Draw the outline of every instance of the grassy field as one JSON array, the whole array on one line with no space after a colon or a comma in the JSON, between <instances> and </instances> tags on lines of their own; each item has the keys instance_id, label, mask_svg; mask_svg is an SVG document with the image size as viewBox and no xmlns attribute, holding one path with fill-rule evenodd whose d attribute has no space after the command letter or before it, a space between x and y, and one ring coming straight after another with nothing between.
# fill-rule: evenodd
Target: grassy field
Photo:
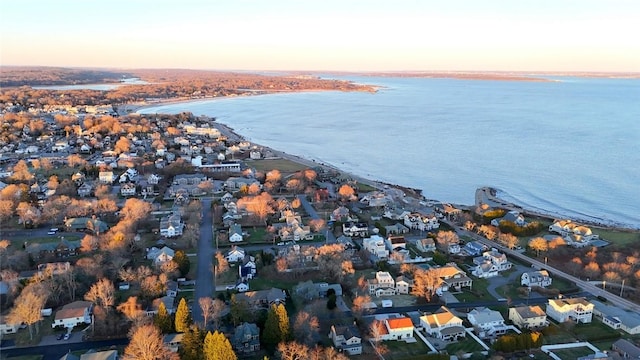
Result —
<instances>
[{"instance_id":1,"label":"grassy field","mask_svg":"<svg viewBox=\"0 0 640 360\"><path fill-rule=\"evenodd\" d=\"M463 292L459 294L454 294L456 298L460 301L472 302L477 301L487 301L496 300L485 290L488 285L488 280L479 278L473 278L472 291L470 292L467 288L463 288Z\"/></svg>"},{"instance_id":2,"label":"grassy field","mask_svg":"<svg viewBox=\"0 0 640 360\"><path fill-rule=\"evenodd\" d=\"M44 317L39 324L39 331L40 332L36 333L36 325L33 325L33 340L30 339L29 330L28 328L20 329L17 333L8 335L2 335L6 339L13 339L17 346L33 346L38 344L41 340L43 336L54 334L55 330L52 328L53 316Z\"/></svg>"},{"instance_id":3,"label":"grassy field","mask_svg":"<svg viewBox=\"0 0 640 360\"><path fill-rule=\"evenodd\" d=\"M284 173L293 173L302 170L307 169L308 167L289 160L283 159L264 159L255 161L247 160L247 163L258 171L268 171L276 169Z\"/></svg>"},{"instance_id":4,"label":"grassy field","mask_svg":"<svg viewBox=\"0 0 640 360\"><path fill-rule=\"evenodd\" d=\"M384 355L384 359L395 360L420 359L422 355L426 355L429 350L429 348L420 340L418 338L416 343L406 343L403 341L385 341L384 344L388 349L388 353Z\"/></svg>"},{"instance_id":5,"label":"grassy field","mask_svg":"<svg viewBox=\"0 0 640 360\"><path fill-rule=\"evenodd\" d=\"M574 360L580 357L589 355L594 353L590 348L586 347L579 347L577 348L570 348L557 350L553 350L553 353L559 357L564 360Z\"/></svg>"},{"instance_id":6,"label":"grassy field","mask_svg":"<svg viewBox=\"0 0 640 360\"><path fill-rule=\"evenodd\" d=\"M273 288L273 287L282 289L286 289L290 290L300 281L291 281L272 279L268 279L261 277L255 278L249 281L250 288L253 292L253 290L267 290Z\"/></svg>"},{"instance_id":7,"label":"grassy field","mask_svg":"<svg viewBox=\"0 0 640 360\"><path fill-rule=\"evenodd\" d=\"M462 351L466 353L469 353L477 351L481 351L485 350L480 344L471 337L467 337L465 340L459 341L455 343L450 344L446 346L446 349L449 354L454 354L458 352L458 351Z\"/></svg>"},{"instance_id":8,"label":"grassy field","mask_svg":"<svg viewBox=\"0 0 640 360\"><path fill-rule=\"evenodd\" d=\"M640 240L640 232L627 232L619 231L604 229L592 228L592 232L599 235L601 239L605 240L617 245L627 245L636 242Z\"/></svg>"},{"instance_id":9,"label":"grassy field","mask_svg":"<svg viewBox=\"0 0 640 360\"><path fill-rule=\"evenodd\" d=\"M542 331L544 336L544 344L554 344L575 342L577 339L572 335L567 332L556 324L551 323L547 328Z\"/></svg>"},{"instance_id":10,"label":"grassy field","mask_svg":"<svg viewBox=\"0 0 640 360\"><path fill-rule=\"evenodd\" d=\"M583 341L600 340L606 338L610 338L614 341L620 337L620 333L599 321L595 320L588 324L578 324L570 331L578 340Z\"/></svg>"}]
</instances>

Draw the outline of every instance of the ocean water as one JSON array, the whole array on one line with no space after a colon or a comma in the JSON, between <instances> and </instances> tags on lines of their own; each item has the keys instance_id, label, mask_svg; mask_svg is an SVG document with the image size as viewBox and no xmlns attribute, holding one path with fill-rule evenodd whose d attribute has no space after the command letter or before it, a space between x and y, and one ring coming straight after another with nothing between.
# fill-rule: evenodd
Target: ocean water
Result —
<instances>
[{"instance_id":1,"label":"ocean water","mask_svg":"<svg viewBox=\"0 0 640 360\"><path fill-rule=\"evenodd\" d=\"M551 82L488 81L445 79L344 77L352 81L383 86L377 93L312 92L279 94L200 101L147 108L142 113L174 113L188 110L197 115L213 116L253 142L328 164L367 178L421 189L426 198L462 204L473 204L475 189L483 185L499 188L501 197L524 206L567 217L612 223L640 228L640 79L620 79L556 78Z\"/></svg>"}]
</instances>

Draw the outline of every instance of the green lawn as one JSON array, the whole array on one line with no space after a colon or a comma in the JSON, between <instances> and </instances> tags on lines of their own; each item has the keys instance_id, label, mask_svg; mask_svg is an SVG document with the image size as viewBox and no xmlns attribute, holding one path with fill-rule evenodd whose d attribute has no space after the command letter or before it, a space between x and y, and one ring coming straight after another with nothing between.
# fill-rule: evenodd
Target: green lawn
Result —
<instances>
[{"instance_id":1,"label":"green lawn","mask_svg":"<svg viewBox=\"0 0 640 360\"><path fill-rule=\"evenodd\" d=\"M396 360L421 359L423 355L425 355L431 350L420 340L418 338L416 343L406 343L403 341L386 341L382 344L387 347L389 351L384 356L385 359Z\"/></svg>"},{"instance_id":2,"label":"green lawn","mask_svg":"<svg viewBox=\"0 0 640 360\"><path fill-rule=\"evenodd\" d=\"M628 245L632 243L636 242L640 240L640 232L633 232L619 231L604 229L592 228L592 232L599 235L601 239L605 240L617 245Z\"/></svg>"},{"instance_id":3,"label":"green lawn","mask_svg":"<svg viewBox=\"0 0 640 360\"><path fill-rule=\"evenodd\" d=\"M456 298L460 301L472 302L477 301L485 301L496 300L485 290L488 285L488 280L479 278L473 278L472 291L469 291L468 288L463 288L463 292L460 294L454 294Z\"/></svg>"},{"instance_id":4,"label":"green lawn","mask_svg":"<svg viewBox=\"0 0 640 360\"><path fill-rule=\"evenodd\" d=\"M612 339L613 341L617 340L620 336L619 332L611 328L599 321L595 320L588 324L577 324L571 331L575 336L578 340L582 341L601 340L607 340Z\"/></svg>"},{"instance_id":5,"label":"green lawn","mask_svg":"<svg viewBox=\"0 0 640 360\"><path fill-rule=\"evenodd\" d=\"M551 344L567 343L574 342L577 340L575 337L554 323L551 323L548 327L542 330L544 338L544 344L548 345Z\"/></svg>"},{"instance_id":6,"label":"green lawn","mask_svg":"<svg viewBox=\"0 0 640 360\"><path fill-rule=\"evenodd\" d=\"M564 360L574 360L580 357L589 355L594 353L590 348L586 347L579 347L577 348L570 348L557 350L553 350L553 353L559 357Z\"/></svg>"},{"instance_id":7,"label":"green lawn","mask_svg":"<svg viewBox=\"0 0 640 360\"><path fill-rule=\"evenodd\" d=\"M466 353L470 353L476 351L481 351L485 350L480 344L471 337L467 337L465 340L459 341L455 343L450 344L446 346L446 349L449 354L454 354L458 352L458 351L462 351Z\"/></svg>"},{"instance_id":8,"label":"green lawn","mask_svg":"<svg viewBox=\"0 0 640 360\"><path fill-rule=\"evenodd\" d=\"M249 285L251 290L267 290L273 288L273 287L282 289L286 289L290 290L300 281L290 281L275 279L268 279L261 277L255 278L249 281Z\"/></svg>"},{"instance_id":9,"label":"green lawn","mask_svg":"<svg viewBox=\"0 0 640 360\"><path fill-rule=\"evenodd\" d=\"M14 360L39 360L43 359L43 355L24 355L22 356L12 357L9 359Z\"/></svg>"},{"instance_id":10,"label":"green lawn","mask_svg":"<svg viewBox=\"0 0 640 360\"><path fill-rule=\"evenodd\" d=\"M30 346L37 345L41 340L43 336L54 334L55 330L51 327L53 320L54 316L49 316L44 318L39 324L39 331L40 332L36 333L36 324L33 325L33 340L30 340L29 328L19 329L17 333L8 335L2 335L6 339L14 339L17 346Z\"/></svg>"},{"instance_id":11,"label":"green lawn","mask_svg":"<svg viewBox=\"0 0 640 360\"><path fill-rule=\"evenodd\" d=\"M308 167L292 161L284 159L264 159L260 160L247 160L245 161L258 171L264 172L276 169L284 173L293 173L297 171L307 169Z\"/></svg>"}]
</instances>

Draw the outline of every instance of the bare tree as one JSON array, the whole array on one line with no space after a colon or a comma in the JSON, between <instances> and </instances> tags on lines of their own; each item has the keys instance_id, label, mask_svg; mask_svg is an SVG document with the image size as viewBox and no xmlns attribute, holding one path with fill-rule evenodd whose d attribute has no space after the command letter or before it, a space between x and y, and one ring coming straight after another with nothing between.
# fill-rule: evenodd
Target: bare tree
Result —
<instances>
[{"instance_id":1,"label":"bare tree","mask_svg":"<svg viewBox=\"0 0 640 360\"><path fill-rule=\"evenodd\" d=\"M136 323L138 319L144 317L144 313L141 306L138 302L136 297L129 297L126 301L118 305L117 310L123 314L124 314L127 319L132 322Z\"/></svg>"},{"instance_id":2,"label":"bare tree","mask_svg":"<svg viewBox=\"0 0 640 360\"><path fill-rule=\"evenodd\" d=\"M115 289L113 283L109 279L103 278L92 285L88 292L85 295L85 300L90 301L96 305L104 307L108 311L114 306L115 302Z\"/></svg>"},{"instance_id":3,"label":"bare tree","mask_svg":"<svg viewBox=\"0 0 640 360\"><path fill-rule=\"evenodd\" d=\"M368 311L367 304L371 303L371 297L368 295L359 295L361 296L356 296L353 300L352 311L352 313L356 318L360 318L363 314L364 312Z\"/></svg>"},{"instance_id":4,"label":"bare tree","mask_svg":"<svg viewBox=\"0 0 640 360\"><path fill-rule=\"evenodd\" d=\"M293 341L291 342L283 342L279 343L277 349L281 360L301 360L306 359L309 349L306 345Z\"/></svg>"},{"instance_id":5,"label":"bare tree","mask_svg":"<svg viewBox=\"0 0 640 360\"><path fill-rule=\"evenodd\" d=\"M428 270L417 268L414 274L414 285L411 292L413 296L422 297L428 302L430 301L442 282L441 276L441 272L440 268L432 268Z\"/></svg>"},{"instance_id":6,"label":"bare tree","mask_svg":"<svg viewBox=\"0 0 640 360\"><path fill-rule=\"evenodd\" d=\"M198 298L199 307L202 309L202 313L204 318L204 328L208 325L209 321L214 320L214 326L217 330L220 316L226 305L225 306L224 302L218 299L213 299L209 297Z\"/></svg>"},{"instance_id":7,"label":"bare tree","mask_svg":"<svg viewBox=\"0 0 640 360\"><path fill-rule=\"evenodd\" d=\"M214 266L214 274L217 278L218 277L229 270L229 265L228 261L221 252L218 251L215 256L216 263Z\"/></svg>"},{"instance_id":8,"label":"bare tree","mask_svg":"<svg viewBox=\"0 0 640 360\"><path fill-rule=\"evenodd\" d=\"M518 243L518 238L515 236L511 234L506 233L502 233L498 235L498 241L505 246L510 249L512 249L516 247Z\"/></svg>"},{"instance_id":9,"label":"bare tree","mask_svg":"<svg viewBox=\"0 0 640 360\"><path fill-rule=\"evenodd\" d=\"M33 325L38 323L42 318L41 312L47 299L46 293L40 291L36 291L32 288L25 288L18 298L16 299L14 307L9 314L7 319L8 323L15 324L24 324L28 325L30 337L33 341ZM36 325L36 333L39 332L39 327Z\"/></svg>"},{"instance_id":10,"label":"bare tree","mask_svg":"<svg viewBox=\"0 0 640 360\"><path fill-rule=\"evenodd\" d=\"M293 332L295 339L299 342L310 346L317 343L320 339L319 331L320 327L319 321L317 317L310 314L304 311L299 311L296 316L293 325Z\"/></svg>"},{"instance_id":11,"label":"bare tree","mask_svg":"<svg viewBox=\"0 0 640 360\"><path fill-rule=\"evenodd\" d=\"M171 351L164 343L159 329L153 325L144 325L132 329L130 336L131 338L129 344L125 349L124 353L123 360L179 360L178 354Z\"/></svg>"},{"instance_id":12,"label":"bare tree","mask_svg":"<svg viewBox=\"0 0 640 360\"><path fill-rule=\"evenodd\" d=\"M385 326L383 322L379 320L374 320L371 324L369 328L369 334L372 345L377 354L381 356L381 355L385 354L388 350L386 346L382 344L383 336L386 332Z\"/></svg>"}]
</instances>

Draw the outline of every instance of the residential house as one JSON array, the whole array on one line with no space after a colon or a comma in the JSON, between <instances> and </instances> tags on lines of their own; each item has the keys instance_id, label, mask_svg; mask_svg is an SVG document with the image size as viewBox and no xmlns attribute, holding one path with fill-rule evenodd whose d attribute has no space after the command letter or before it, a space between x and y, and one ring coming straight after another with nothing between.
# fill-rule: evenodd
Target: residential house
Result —
<instances>
[{"instance_id":1,"label":"residential house","mask_svg":"<svg viewBox=\"0 0 640 360\"><path fill-rule=\"evenodd\" d=\"M359 222L349 222L347 223L343 223L342 228L343 226L343 235L351 237L365 237L369 235L369 227L367 223Z\"/></svg>"},{"instance_id":2,"label":"residential house","mask_svg":"<svg viewBox=\"0 0 640 360\"><path fill-rule=\"evenodd\" d=\"M472 272L473 275L482 278L487 278L491 277L496 276L502 271L508 270L512 267L512 263L508 261L505 254L501 253L494 249L490 251L484 252L482 257L477 257L473 259L474 263L476 266Z\"/></svg>"},{"instance_id":3,"label":"residential house","mask_svg":"<svg viewBox=\"0 0 640 360\"><path fill-rule=\"evenodd\" d=\"M456 316L450 311L446 307L442 306L439 310L432 314L424 315L420 317L420 325L425 331L429 335L445 341L454 341L460 338L464 338L466 335L465 329L463 325L462 319Z\"/></svg>"},{"instance_id":4,"label":"residential house","mask_svg":"<svg viewBox=\"0 0 640 360\"><path fill-rule=\"evenodd\" d=\"M475 333L480 337L483 338L493 337L505 334L508 329L505 324L505 320L500 312L486 308L481 307L474 309L468 313L467 318L474 328Z\"/></svg>"},{"instance_id":5,"label":"residential house","mask_svg":"<svg viewBox=\"0 0 640 360\"><path fill-rule=\"evenodd\" d=\"M80 356L79 360L118 360L118 354L117 350L110 350L100 351L90 350Z\"/></svg>"},{"instance_id":6,"label":"residential house","mask_svg":"<svg viewBox=\"0 0 640 360\"><path fill-rule=\"evenodd\" d=\"M521 329L532 329L547 326L548 322L547 321L546 314L538 305L532 306L527 306L521 305L521 306L509 308L509 320L513 322L513 324L517 326Z\"/></svg>"},{"instance_id":7,"label":"residential house","mask_svg":"<svg viewBox=\"0 0 640 360\"><path fill-rule=\"evenodd\" d=\"M413 338L414 328L412 320L408 317L401 316L399 317L390 317L384 320L384 325L387 333L383 335L382 340L401 340L406 339Z\"/></svg>"},{"instance_id":8,"label":"residential house","mask_svg":"<svg viewBox=\"0 0 640 360\"><path fill-rule=\"evenodd\" d=\"M228 262L238 262L242 261L245 257L245 253L244 249L241 248L236 246L232 246L225 257L226 258Z\"/></svg>"},{"instance_id":9,"label":"residential house","mask_svg":"<svg viewBox=\"0 0 640 360\"><path fill-rule=\"evenodd\" d=\"M178 352L180 346L182 342L184 335L184 333L170 333L172 334L168 334L164 335L163 340L164 345L168 347L172 352Z\"/></svg>"},{"instance_id":10,"label":"residential house","mask_svg":"<svg viewBox=\"0 0 640 360\"><path fill-rule=\"evenodd\" d=\"M160 226L160 235L166 237L175 237L183 235L184 226L185 226L181 219L180 213L174 213L172 214L161 218L159 228Z\"/></svg>"},{"instance_id":11,"label":"residential house","mask_svg":"<svg viewBox=\"0 0 640 360\"><path fill-rule=\"evenodd\" d=\"M120 193L123 197L134 196L136 195L136 185L132 183L125 183L121 185L120 189Z\"/></svg>"},{"instance_id":12,"label":"residential house","mask_svg":"<svg viewBox=\"0 0 640 360\"><path fill-rule=\"evenodd\" d=\"M56 312L52 326L54 328L59 327L72 328L81 324L91 324L92 320L91 315L93 304L87 301L75 301L64 306Z\"/></svg>"},{"instance_id":13,"label":"residential house","mask_svg":"<svg viewBox=\"0 0 640 360\"><path fill-rule=\"evenodd\" d=\"M436 246L435 242L433 238L423 238L425 239L420 239L416 241L416 246L420 251L425 252L435 252L436 248Z\"/></svg>"},{"instance_id":14,"label":"residential house","mask_svg":"<svg viewBox=\"0 0 640 360\"><path fill-rule=\"evenodd\" d=\"M150 185L158 185L161 178L159 175L155 174L150 174L147 178L147 183Z\"/></svg>"},{"instance_id":15,"label":"residential house","mask_svg":"<svg viewBox=\"0 0 640 360\"><path fill-rule=\"evenodd\" d=\"M251 178L237 177L229 177L224 183L224 188L229 191L238 191L244 188L248 188L252 185L256 185L260 188L262 187L259 181L255 179Z\"/></svg>"},{"instance_id":16,"label":"residential house","mask_svg":"<svg viewBox=\"0 0 640 360\"><path fill-rule=\"evenodd\" d=\"M260 349L260 331L257 325L253 323L244 322L235 328L234 334L231 338L231 343L237 354L241 355L248 354L259 351Z\"/></svg>"},{"instance_id":17,"label":"residential house","mask_svg":"<svg viewBox=\"0 0 640 360\"><path fill-rule=\"evenodd\" d=\"M91 195L93 188L92 184L88 182L84 182L79 186L77 190L78 196L82 197L83 198Z\"/></svg>"},{"instance_id":18,"label":"residential house","mask_svg":"<svg viewBox=\"0 0 640 360\"><path fill-rule=\"evenodd\" d=\"M159 266L165 262L172 260L175 255L175 251L168 247L164 246L163 248L159 249L155 247L148 249L146 257L148 260L152 260L155 266Z\"/></svg>"},{"instance_id":19,"label":"residential house","mask_svg":"<svg viewBox=\"0 0 640 360\"><path fill-rule=\"evenodd\" d=\"M505 221L513 223L519 227L523 227L527 225L523 215L518 212L518 211L513 210L508 212L503 216L504 217L494 219L491 221L491 225L495 226L499 226L501 221Z\"/></svg>"},{"instance_id":20,"label":"residential house","mask_svg":"<svg viewBox=\"0 0 640 360\"><path fill-rule=\"evenodd\" d=\"M341 296L343 295L342 288L340 284L330 284L323 282L319 283L315 283L316 288L318 293L318 297L323 297L321 298L327 297L329 291L332 290L336 296Z\"/></svg>"},{"instance_id":21,"label":"residential house","mask_svg":"<svg viewBox=\"0 0 640 360\"><path fill-rule=\"evenodd\" d=\"M404 216L404 225L411 229L422 231L430 231L439 228L439 222L437 218L434 213L427 215L416 213L411 213Z\"/></svg>"},{"instance_id":22,"label":"residential house","mask_svg":"<svg viewBox=\"0 0 640 360\"><path fill-rule=\"evenodd\" d=\"M580 323L590 323L592 319L593 313L594 305L584 298L562 298L558 299L549 299L546 309L546 315L560 323L570 320Z\"/></svg>"},{"instance_id":23,"label":"residential house","mask_svg":"<svg viewBox=\"0 0 640 360\"><path fill-rule=\"evenodd\" d=\"M469 241L471 242L467 242L463 249L466 254L470 256L477 256L488 250L488 247L478 241Z\"/></svg>"},{"instance_id":24,"label":"residential house","mask_svg":"<svg viewBox=\"0 0 640 360\"><path fill-rule=\"evenodd\" d=\"M395 279L395 283L396 293L399 294L409 294L411 289L413 286L413 280L405 276L399 276Z\"/></svg>"},{"instance_id":25,"label":"residential house","mask_svg":"<svg viewBox=\"0 0 640 360\"><path fill-rule=\"evenodd\" d=\"M232 194L228 192L227 192L221 197L221 201L224 203L227 203L233 200L234 198Z\"/></svg>"},{"instance_id":26,"label":"residential house","mask_svg":"<svg viewBox=\"0 0 640 360\"><path fill-rule=\"evenodd\" d=\"M379 259L387 259L390 253L388 249L386 248L384 239L378 235L374 235L369 238L363 239L363 248L371 254L375 256Z\"/></svg>"},{"instance_id":27,"label":"residential house","mask_svg":"<svg viewBox=\"0 0 640 360\"><path fill-rule=\"evenodd\" d=\"M207 176L203 174L199 174L197 173L195 174L180 174L175 176L173 180L173 185L198 185L203 182L207 180Z\"/></svg>"},{"instance_id":28,"label":"residential house","mask_svg":"<svg viewBox=\"0 0 640 360\"><path fill-rule=\"evenodd\" d=\"M146 314L149 316L156 315L158 312L161 302L165 307L169 314L173 314L176 310L175 305L175 297L169 296L165 296L158 298L154 299L146 310Z\"/></svg>"},{"instance_id":29,"label":"residential house","mask_svg":"<svg viewBox=\"0 0 640 360\"><path fill-rule=\"evenodd\" d=\"M546 287L552 285L552 279L549 274L547 270L540 270L538 271L526 272L521 275L521 285L531 287L535 286L540 287Z\"/></svg>"},{"instance_id":30,"label":"residential house","mask_svg":"<svg viewBox=\"0 0 640 360\"><path fill-rule=\"evenodd\" d=\"M100 171L99 174L99 178L98 176L99 182L100 182L104 184L112 184L114 181L116 177L112 171Z\"/></svg>"},{"instance_id":31,"label":"residential house","mask_svg":"<svg viewBox=\"0 0 640 360\"><path fill-rule=\"evenodd\" d=\"M386 226L384 227L386 232L387 236L392 235L396 235L405 234L409 232L409 228L408 228L402 224L399 223L395 223L397 224Z\"/></svg>"},{"instance_id":32,"label":"residential house","mask_svg":"<svg viewBox=\"0 0 640 360\"><path fill-rule=\"evenodd\" d=\"M384 212L382 216L391 220L404 220L405 216L409 215L411 213L410 212L400 208L392 207L386 207Z\"/></svg>"},{"instance_id":33,"label":"residential house","mask_svg":"<svg viewBox=\"0 0 640 360\"><path fill-rule=\"evenodd\" d=\"M612 344L612 350L616 352L624 359L640 359L640 347L636 346L631 342L625 339L619 339Z\"/></svg>"},{"instance_id":34,"label":"residential house","mask_svg":"<svg viewBox=\"0 0 640 360\"><path fill-rule=\"evenodd\" d=\"M598 234L593 234L591 229L587 226L581 225L574 223L570 220L556 220L553 224L549 226L549 231L555 233L559 234L564 237L572 235L578 236L588 242L599 238Z\"/></svg>"},{"instance_id":35,"label":"residential house","mask_svg":"<svg viewBox=\"0 0 640 360\"><path fill-rule=\"evenodd\" d=\"M273 288L268 290L250 291L239 294L236 295L236 300L241 301L246 301L250 306L255 307L260 307L267 308L273 304L284 304L286 300L286 294L284 290L276 288Z\"/></svg>"},{"instance_id":36,"label":"residential house","mask_svg":"<svg viewBox=\"0 0 640 360\"><path fill-rule=\"evenodd\" d=\"M167 281L166 285L167 289L166 291L166 295L172 297L177 297L179 286L178 288L178 283L175 281L169 280L171 281Z\"/></svg>"},{"instance_id":37,"label":"residential house","mask_svg":"<svg viewBox=\"0 0 640 360\"><path fill-rule=\"evenodd\" d=\"M54 262L52 263L45 263L37 265L37 271L38 275L61 275L66 273L72 269L70 262Z\"/></svg>"},{"instance_id":38,"label":"residential house","mask_svg":"<svg viewBox=\"0 0 640 360\"><path fill-rule=\"evenodd\" d=\"M395 295L396 293L395 283L393 277L387 272L377 271L374 279L367 280L369 289L369 294L376 297L385 296Z\"/></svg>"},{"instance_id":39,"label":"residential house","mask_svg":"<svg viewBox=\"0 0 640 360\"><path fill-rule=\"evenodd\" d=\"M254 278L257 272L257 268L255 258L247 254L238 268L239 274L239 278L242 280L249 280Z\"/></svg>"},{"instance_id":40,"label":"residential house","mask_svg":"<svg viewBox=\"0 0 640 360\"><path fill-rule=\"evenodd\" d=\"M460 269L455 263L449 263L444 266L437 268L433 268L437 270L438 275L441 279L441 283L436 293L440 296L444 291L448 291L452 289L457 291L461 291L463 287L471 288L473 280L467 276L465 272Z\"/></svg>"},{"instance_id":41,"label":"residential house","mask_svg":"<svg viewBox=\"0 0 640 360\"><path fill-rule=\"evenodd\" d=\"M10 324L6 322L6 317L4 316L0 316L0 335L16 333L19 328L20 324L16 323L17 324Z\"/></svg>"},{"instance_id":42,"label":"residential house","mask_svg":"<svg viewBox=\"0 0 640 360\"><path fill-rule=\"evenodd\" d=\"M69 218L65 219L64 223L67 231L71 231L82 232L87 231L91 232L95 234L100 234L106 232L108 229L108 225L104 222L95 218L81 217L76 218Z\"/></svg>"},{"instance_id":43,"label":"residential house","mask_svg":"<svg viewBox=\"0 0 640 360\"><path fill-rule=\"evenodd\" d=\"M389 249L391 253L393 251L402 250L406 249L406 242L404 236L393 235L389 235L385 240L385 244L388 249Z\"/></svg>"},{"instance_id":44,"label":"residential house","mask_svg":"<svg viewBox=\"0 0 640 360\"><path fill-rule=\"evenodd\" d=\"M74 241L70 241L62 238L59 242L43 243L27 243L25 250L34 260L37 260L50 255L63 258L77 255L81 240Z\"/></svg>"},{"instance_id":45,"label":"residential house","mask_svg":"<svg viewBox=\"0 0 640 360\"><path fill-rule=\"evenodd\" d=\"M235 288L238 292L243 293L248 291L249 290L249 286L247 282L246 282L241 281L236 284Z\"/></svg>"},{"instance_id":46,"label":"residential house","mask_svg":"<svg viewBox=\"0 0 640 360\"><path fill-rule=\"evenodd\" d=\"M337 350L350 355L358 355L362 353L362 337L357 327L352 325L340 326L332 325L331 330L328 336L332 341L334 346Z\"/></svg>"},{"instance_id":47,"label":"residential house","mask_svg":"<svg viewBox=\"0 0 640 360\"><path fill-rule=\"evenodd\" d=\"M343 206L339 206L339 207L335 209L332 213L330 217L330 221L336 221L345 222L354 221L350 216L350 212L347 208Z\"/></svg>"},{"instance_id":48,"label":"residential house","mask_svg":"<svg viewBox=\"0 0 640 360\"><path fill-rule=\"evenodd\" d=\"M241 225L237 224L234 224L230 227L229 232L229 241L232 242L239 242L243 241L243 234Z\"/></svg>"},{"instance_id":49,"label":"residential house","mask_svg":"<svg viewBox=\"0 0 640 360\"><path fill-rule=\"evenodd\" d=\"M633 335L640 334L640 313L625 310L613 305L601 302L596 300L592 300L594 307L593 314L601 318L603 323L612 328L622 330Z\"/></svg>"},{"instance_id":50,"label":"residential house","mask_svg":"<svg viewBox=\"0 0 640 360\"><path fill-rule=\"evenodd\" d=\"M76 185L80 185L84 183L86 178L86 176L85 174L80 172L77 172L72 175L71 179Z\"/></svg>"}]
</instances>

